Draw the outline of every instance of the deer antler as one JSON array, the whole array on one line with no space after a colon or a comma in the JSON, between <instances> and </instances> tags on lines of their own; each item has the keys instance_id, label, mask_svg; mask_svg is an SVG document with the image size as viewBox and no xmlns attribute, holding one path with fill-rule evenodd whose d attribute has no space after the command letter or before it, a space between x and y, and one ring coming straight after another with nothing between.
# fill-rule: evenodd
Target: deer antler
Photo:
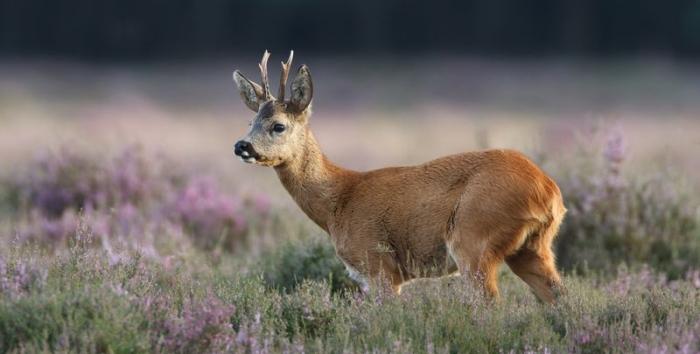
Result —
<instances>
[{"instance_id":1,"label":"deer antler","mask_svg":"<svg viewBox=\"0 0 700 354\"><path fill-rule=\"evenodd\" d=\"M284 62L281 63L282 67L279 90L278 101L284 101L285 93L285 89L291 65L293 59L294 51L291 49L289 57L286 63Z\"/></svg>"},{"instance_id":2,"label":"deer antler","mask_svg":"<svg viewBox=\"0 0 700 354\"><path fill-rule=\"evenodd\" d=\"M267 67L267 62L269 58L270 54L267 50L264 53L261 61L258 65L260 69L261 73L263 93L264 100L269 100L272 98L270 92Z\"/></svg>"}]
</instances>

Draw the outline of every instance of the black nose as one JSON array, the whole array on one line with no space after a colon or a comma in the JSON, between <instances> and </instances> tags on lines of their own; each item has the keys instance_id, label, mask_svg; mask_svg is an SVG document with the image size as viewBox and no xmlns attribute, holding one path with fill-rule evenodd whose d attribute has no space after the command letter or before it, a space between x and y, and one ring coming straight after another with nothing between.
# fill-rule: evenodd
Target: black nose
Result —
<instances>
[{"instance_id":1,"label":"black nose","mask_svg":"<svg viewBox=\"0 0 700 354\"><path fill-rule=\"evenodd\" d=\"M251 144L245 141L241 140L235 143L234 150L235 155L240 156L244 153L242 152L248 152Z\"/></svg>"}]
</instances>

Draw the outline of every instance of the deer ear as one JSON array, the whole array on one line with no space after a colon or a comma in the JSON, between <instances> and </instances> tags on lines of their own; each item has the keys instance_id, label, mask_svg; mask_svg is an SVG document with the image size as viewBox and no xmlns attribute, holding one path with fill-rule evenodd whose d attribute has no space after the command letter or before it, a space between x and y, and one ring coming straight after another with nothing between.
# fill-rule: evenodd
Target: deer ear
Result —
<instances>
[{"instance_id":1,"label":"deer ear","mask_svg":"<svg viewBox=\"0 0 700 354\"><path fill-rule=\"evenodd\" d=\"M261 103L263 95L263 90L261 86L249 80L245 77L236 69L233 74L233 79L237 86L240 92L241 97L246 106L255 112L258 112L260 103Z\"/></svg>"},{"instance_id":2,"label":"deer ear","mask_svg":"<svg viewBox=\"0 0 700 354\"><path fill-rule=\"evenodd\" d=\"M309 69L306 65L302 65L299 69L296 76L291 85L290 110L298 113L303 111L308 107L311 102L313 94L313 85Z\"/></svg>"}]
</instances>

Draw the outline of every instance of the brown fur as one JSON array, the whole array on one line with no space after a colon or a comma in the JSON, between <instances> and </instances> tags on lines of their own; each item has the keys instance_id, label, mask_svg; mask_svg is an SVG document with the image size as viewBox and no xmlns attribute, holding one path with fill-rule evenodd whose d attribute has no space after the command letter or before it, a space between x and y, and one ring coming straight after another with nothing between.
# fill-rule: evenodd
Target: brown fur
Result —
<instances>
[{"instance_id":1,"label":"brown fur","mask_svg":"<svg viewBox=\"0 0 700 354\"><path fill-rule=\"evenodd\" d=\"M284 112L282 103L277 103L273 115L268 108L256 117L256 123L260 128L269 125L269 120L289 124L288 135L278 142L260 137L266 130L253 128L246 139L260 145L254 147L261 152L259 164L273 166L284 186L306 215L329 234L339 257L348 267L374 283L389 286L398 294L403 283L415 278L453 273L458 269L491 297L498 297L497 270L504 261L544 302L553 302L561 285L551 245L566 211L557 184L521 153L510 150L491 150L463 153L440 158L417 166L385 168L366 172L351 171L333 164L323 154L307 124L310 112L307 106L301 113Z\"/></svg>"}]
</instances>

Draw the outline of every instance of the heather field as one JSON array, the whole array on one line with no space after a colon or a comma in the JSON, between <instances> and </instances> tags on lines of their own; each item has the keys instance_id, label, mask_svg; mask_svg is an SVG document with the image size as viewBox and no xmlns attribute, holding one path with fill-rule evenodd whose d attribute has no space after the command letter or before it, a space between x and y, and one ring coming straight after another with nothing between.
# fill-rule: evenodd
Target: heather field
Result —
<instances>
[{"instance_id":1,"label":"heather field","mask_svg":"<svg viewBox=\"0 0 700 354\"><path fill-rule=\"evenodd\" d=\"M99 65L47 62L0 62L0 352L233 353L700 353L700 68L654 60L612 62L526 61L515 62L462 58L387 59L375 61L313 57L308 62L314 74L315 99L311 126L329 158L348 168L360 170L421 162L450 153L493 147L521 149L559 183L569 212L554 246L568 292L556 305L542 305L507 267L501 268L501 302L488 303L460 277L414 281L397 297L378 292L363 293L347 275L328 237L300 212L269 169L244 164L233 158L232 145L246 130L252 115L241 102L229 75L235 67L256 77L252 57L197 64Z\"/></svg>"}]
</instances>

